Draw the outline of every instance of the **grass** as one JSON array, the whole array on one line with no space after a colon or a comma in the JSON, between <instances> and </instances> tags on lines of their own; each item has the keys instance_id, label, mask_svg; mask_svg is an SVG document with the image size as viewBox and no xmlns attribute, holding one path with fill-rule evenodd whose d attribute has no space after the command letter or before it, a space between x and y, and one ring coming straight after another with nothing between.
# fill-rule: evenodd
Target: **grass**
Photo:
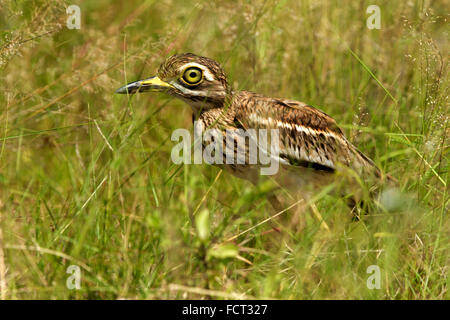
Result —
<instances>
[{"instance_id":1,"label":"grass","mask_svg":"<svg viewBox=\"0 0 450 320\"><path fill-rule=\"evenodd\" d=\"M81 6L81 30L67 30L65 8L74 2L54 1L4 1L0 6L0 104L0 299L157 299L214 298L337 299L449 299L448 137L449 131L448 8L440 1L223 1L219 2L171 1L74 1ZM314 212L321 215L329 229L322 228L312 214L306 214L306 226L300 234L286 230L281 237L273 235L270 223L263 223L271 209L262 186L256 188L209 165L174 165L170 160L172 130L192 127L190 107L160 94L145 94L130 98L113 94L115 89L127 82L152 75L165 57L174 52L193 52L220 60L234 87L304 101L316 106L336 118L350 140L373 159L384 170L398 179L401 193L387 194L384 204L360 222L350 222L344 201L323 191L314 200ZM381 30L366 28L366 8L373 3L381 8ZM81 290L69 290L66 285L70 264L81 268ZM370 265L381 267L381 289L370 290L366 285Z\"/></svg>"}]
</instances>

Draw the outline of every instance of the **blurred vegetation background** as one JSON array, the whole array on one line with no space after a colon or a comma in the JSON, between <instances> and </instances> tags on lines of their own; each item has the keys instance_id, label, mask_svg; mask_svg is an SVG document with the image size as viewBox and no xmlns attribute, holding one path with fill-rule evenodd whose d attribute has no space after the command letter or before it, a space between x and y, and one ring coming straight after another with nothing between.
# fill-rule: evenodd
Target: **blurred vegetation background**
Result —
<instances>
[{"instance_id":1,"label":"blurred vegetation background","mask_svg":"<svg viewBox=\"0 0 450 320\"><path fill-rule=\"evenodd\" d=\"M182 299L186 298L367 299L448 299L449 240L450 222L448 217L449 13L446 1L307 1L189 1L100 1L2 1L0 10L0 298L5 299ZM264 191L207 165L174 165L170 160L172 130L179 128L192 128L190 107L161 94L144 94L131 98L112 94L116 88L128 82L152 75L168 54L190 52L214 58L222 64L235 88L308 102L336 118L349 139L386 171L398 179L402 194L387 194L383 205L361 222L351 222L345 201L323 193L314 199L316 207L330 228L324 231L308 213L306 226L300 234L285 230L275 237L268 222L243 233L268 217L270 210ZM68 30L66 8L73 3L81 7L81 29ZM66 287L69 265L81 267L81 289L72 291ZM381 30L366 27L368 5L379 5L381 12ZM381 289L370 290L367 286L369 265L379 265L381 272Z\"/></svg>"}]
</instances>

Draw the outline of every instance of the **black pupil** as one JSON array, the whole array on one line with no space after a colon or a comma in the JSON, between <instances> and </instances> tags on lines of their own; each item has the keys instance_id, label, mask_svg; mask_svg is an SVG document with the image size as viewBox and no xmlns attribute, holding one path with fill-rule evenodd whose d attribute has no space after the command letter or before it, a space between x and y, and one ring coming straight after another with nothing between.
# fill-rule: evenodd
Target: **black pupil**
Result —
<instances>
[{"instance_id":1,"label":"black pupil","mask_svg":"<svg viewBox=\"0 0 450 320\"><path fill-rule=\"evenodd\" d=\"M189 84L191 85L195 85L201 82L201 71L194 68L188 68L190 69L186 70L182 77L183 77L184 81Z\"/></svg>"}]
</instances>

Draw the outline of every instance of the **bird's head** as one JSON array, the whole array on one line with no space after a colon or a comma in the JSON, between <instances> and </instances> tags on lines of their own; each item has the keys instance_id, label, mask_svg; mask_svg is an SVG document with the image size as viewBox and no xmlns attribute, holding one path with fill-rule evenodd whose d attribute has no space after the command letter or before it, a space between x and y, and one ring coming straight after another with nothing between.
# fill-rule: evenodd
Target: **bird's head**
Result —
<instances>
[{"instance_id":1,"label":"bird's head","mask_svg":"<svg viewBox=\"0 0 450 320\"><path fill-rule=\"evenodd\" d=\"M181 99L189 104L195 109L206 109L223 106L226 98L231 91L227 82L226 76L219 64L215 60L189 53L174 55L165 60L159 68L156 76L130 83L116 90L116 93L125 94L133 94L139 92L154 91L165 92L173 96Z\"/></svg>"}]
</instances>

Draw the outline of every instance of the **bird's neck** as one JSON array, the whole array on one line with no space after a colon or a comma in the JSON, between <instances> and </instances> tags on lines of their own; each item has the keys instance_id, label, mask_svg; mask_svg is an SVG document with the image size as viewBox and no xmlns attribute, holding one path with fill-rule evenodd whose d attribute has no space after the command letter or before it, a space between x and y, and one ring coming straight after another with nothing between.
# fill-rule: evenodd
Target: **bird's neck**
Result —
<instances>
[{"instance_id":1,"label":"bird's neck","mask_svg":"<svg viewBox=\"0 0 450 320\"><path fill-rule=\"evenodd\" d=\"M233 121L235 114L232 95L230 95L220 103L208 104L204 104L200 106L190 104L192 108L193 112L193 121L202 121L206 126L210 126L214 127L219 126L225 126L230 125Z\"/></svg>"},{"instance_id":2,"label":"bird's neck","mask_svg":"<svg viewBox=\"0 0 450 320\"><path fill-rule=\"evenodd\" d=\"M233 97L233 92L231 92L224 98L208 98L210 97L199 99L182 99L191 106L193 113L193 118L196 119L200 118L204 113L211 114L228 113L228 112L232 105Z\"/></svg>"}]
</instances>

